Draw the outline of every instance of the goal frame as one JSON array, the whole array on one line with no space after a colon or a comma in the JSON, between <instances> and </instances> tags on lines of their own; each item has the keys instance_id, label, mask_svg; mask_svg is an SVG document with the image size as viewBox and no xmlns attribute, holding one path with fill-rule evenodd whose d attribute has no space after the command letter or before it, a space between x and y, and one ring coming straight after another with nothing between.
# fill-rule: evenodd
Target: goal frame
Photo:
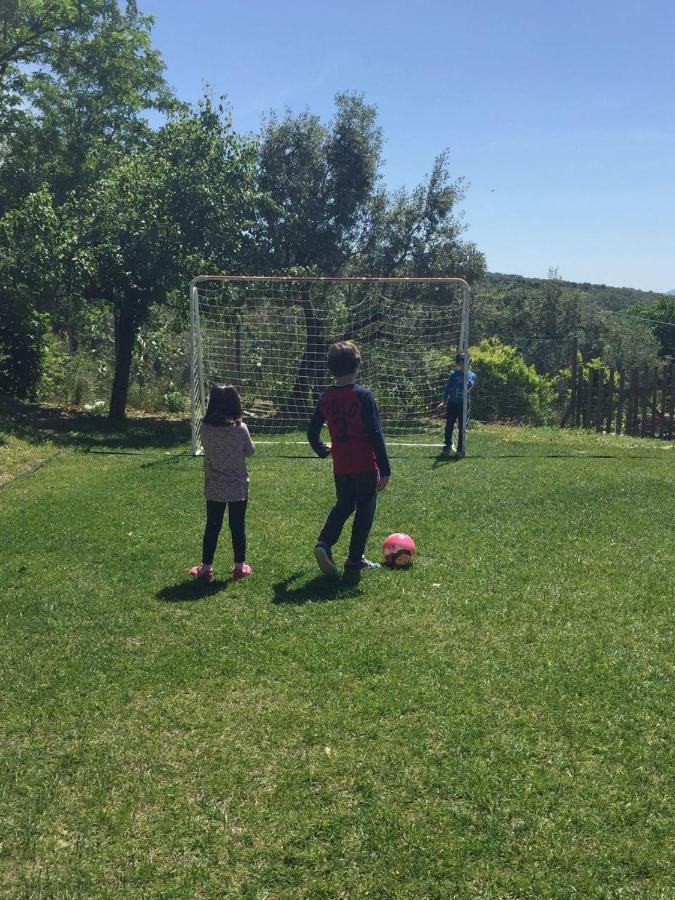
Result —
<instances>
[{"instance_id":1,"label":"goal frame","mask_svg":"<svg viewBox=\"0 0 675 900\"><path fill-rule=\"evenodd\" d=\"M193 455L198 455L202 452L199 438L198 419L205 417L207 389L204 369L198 286L203 282L306 283L383 284L454 284L463 286L462 309L460 325L459 352L464 353L468 362L470 310L472 294L468 282L461 277L435 276L301 276L229 275L225 274L213 275L201 274L191 280L189 292L190 313L189 322L191 434ZM470 366L465 364L463 387L462 447L465 454L467 446L468 407L468 377Z\"/></svg>"}]
</instances>

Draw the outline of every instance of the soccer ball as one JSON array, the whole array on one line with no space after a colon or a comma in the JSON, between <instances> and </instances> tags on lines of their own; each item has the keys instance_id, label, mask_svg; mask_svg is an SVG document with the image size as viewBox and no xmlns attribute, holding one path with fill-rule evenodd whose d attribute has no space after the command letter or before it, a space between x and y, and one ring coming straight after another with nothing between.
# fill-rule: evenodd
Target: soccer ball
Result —
<instances>
[{"instance_id":1,"label":"soccer ball","mask_svg":"<svg viewBox=\"0 0 675 900\"><path fill-rule=\"evenodd\" d=\"M386 564L392 567L399 568L404 568L411 565L416 551L416 546L414 541L409 535L401 533L395 533L386 538L383 544L383 555Z\"/></svg>"}]
</instances>

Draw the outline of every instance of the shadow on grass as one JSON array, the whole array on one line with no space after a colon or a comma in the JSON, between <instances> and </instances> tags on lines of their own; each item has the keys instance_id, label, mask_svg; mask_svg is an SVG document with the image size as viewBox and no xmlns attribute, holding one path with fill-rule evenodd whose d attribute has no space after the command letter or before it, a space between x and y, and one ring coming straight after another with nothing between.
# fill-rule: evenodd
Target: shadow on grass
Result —
<instances>
[{"instance_id":1,"label":"shadow on grass","mask_svg":"<svg viewBox=\"0 0 675 900\"><path fill-rule=\"evenodd\" d=\"M113 422L102 416L89 414L80 411L13 402L3 402L0 406L0 427L34 444L50 442L59 446L94 452L110 452L127 453L149 449L170 449L187 443L190 438L190 426L188 421L162 418L157 416L133 416L119 422Z\"/></svg>"},{"instance_id":2,"label":"shadow on grass","mask_svg":"<svg viewBox=\"0 0 675 900\"><path fill-rule=\"evenodd\" d=\"M454 464L462 461L460 458L454 455L438 454L431 457L434 461L431 469L435 469L440 466L448 464Z\"/></svg>"},{"instance_id":3,"label":"shadow on grass","mask_svg":"<svg viewBox=\"0 0 675 900\"><path fill-rule=\"evenodd\" d=\"M492 460L513 459L525 459L529 460L540 459L575 460L579 461L602 460L643 459L659 459L657 455L644 453L638 454L593 454L581 451L570 453L505 453L483 454L479 453L471 454L463 458L438 456L434 457L432 469L451 463Z\"/></svg>"},{"instance_id":4,"label":"shadow on grass","mask_svg":"<svg viewBox=\"0 0 675 900\"><path fill-rule=\"evenodd\" d=\"M233 579L217 580L209 582L191 578L163 588L155 594L159 600L172 603L189 602L195 602L205 599L221 592L227 588Z\"/></svg>"},{"instance_id":5,"label":"shadow on grass","mask_svg":"<svg viewBox=\"0 0 675 900\"><path fill-rule=\"evenodd\" d=\"M294 605L302 605L308 603L319 603L332 601L360 595L362 591L360 587L360 572L350 573L341 578L331 578L324 576L317 576L308 581L296 584L302 578L303 572L297 572L274 585L274 597L272 602L277 605L289 604Z\"/></svg>"}]
</instances>

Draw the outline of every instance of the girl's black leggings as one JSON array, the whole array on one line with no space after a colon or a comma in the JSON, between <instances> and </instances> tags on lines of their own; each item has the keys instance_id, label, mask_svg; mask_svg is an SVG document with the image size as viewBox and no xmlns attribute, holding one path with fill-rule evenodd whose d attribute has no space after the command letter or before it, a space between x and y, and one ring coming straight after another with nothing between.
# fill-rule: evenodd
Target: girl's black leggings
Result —
<instances>
[{"instance_id":1,"label":"girl's black leggings","mask_svg":"<svg viewBox=\"0 0 675 900\"><path fill-rule=\"evenodd\" d=\"M247 500L226 503L206 500L207 521L204 533L202 563L206 565L212 565L219 537L222 528L226 506L228 509L228 519L232 540L234 559L235 564L244 563L246 558L246 543L245 520L247 505Z\"/></svg>"}]
</instances>

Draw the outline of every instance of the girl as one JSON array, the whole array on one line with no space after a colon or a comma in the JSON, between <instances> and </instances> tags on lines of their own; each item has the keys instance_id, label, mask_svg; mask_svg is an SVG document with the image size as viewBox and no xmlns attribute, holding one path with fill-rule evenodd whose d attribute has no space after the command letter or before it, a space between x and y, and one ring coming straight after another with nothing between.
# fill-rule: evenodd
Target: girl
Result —
<instances>
[{"instance_id":1,"label":"girl","mask_svg":"<svg viewBox=\"0 0 675 900\"><path fill-rule=\"evenodd\" d=\"M245 562L246 548L245 519L248 497L249 478L245 458L254 454L255 448L247 427L242 420L242 406L240 398L234 386L213 386L210 392L207 411L203 421L201 435L205 453L204 471L207 520L203 541L202 565L193 567L190 571L191 576L211 582L213 575L212 565L227 506L234 554L233 578L238 579L252 575L252 568Z\"/></svg>"}]
</instances>

